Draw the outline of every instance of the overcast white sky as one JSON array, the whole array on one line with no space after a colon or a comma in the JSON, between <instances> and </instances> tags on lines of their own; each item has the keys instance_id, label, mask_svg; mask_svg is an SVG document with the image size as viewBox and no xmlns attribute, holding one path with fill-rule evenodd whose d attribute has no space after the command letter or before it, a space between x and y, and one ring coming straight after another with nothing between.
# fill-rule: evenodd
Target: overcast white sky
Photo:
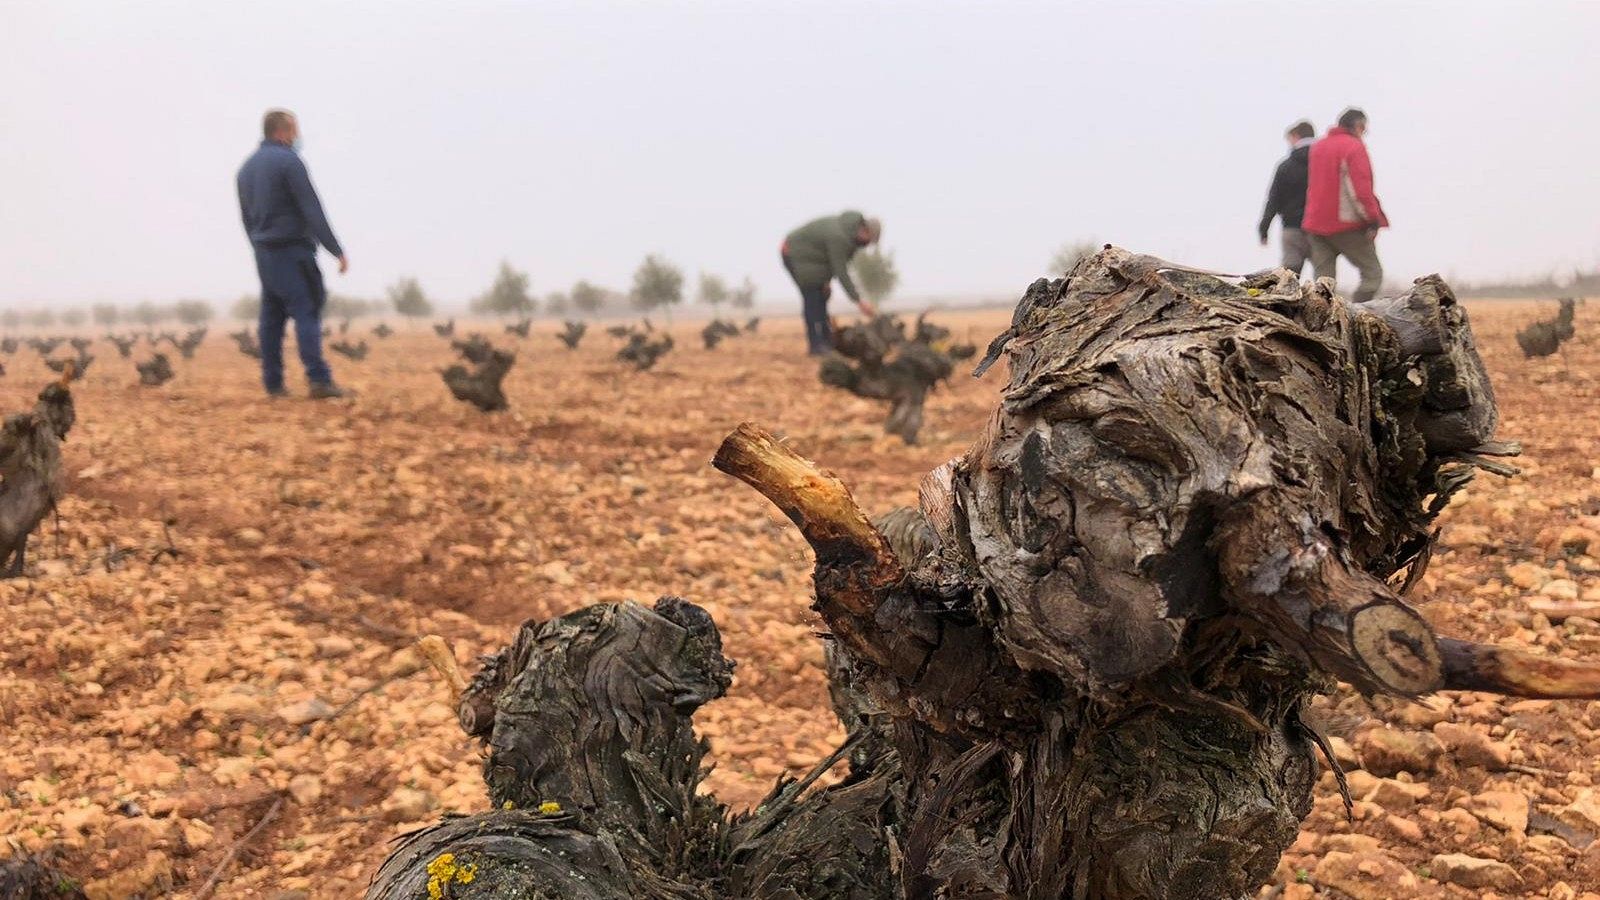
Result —
<instances>
[{"instance_id":1,"label":"overcast white sky","mask_svg":"<svg viewBox=\"0 0 1600 900\"><path fill-rule=\"evenodd\" d=\"M0 305L25 306L204 297L225 301L257 287L232 188L235 169L258 141L261 111L282 104L300 113L307 161L353 268L333 289L374 296L398 275L414 274L437 299L457 303L485 288L502 256L530 272L539 294L588 278L621 288L644 253L661 252L687 269L755 277L765 300L792 293L775 255L781 235L807 218L853 206L883 217L908 297L1013 296L1042 271L1059 243L1086 236L1214 269L1247 271L1276 261L1253 231L1285 126L1302 115L1325 127L1347 103L1367 108L1378 191L1395 226L1379 240L1391 280L1437 271L1475 279L1600 264L1599 2L1047 2L604 2L109 2L0 0Z\"/></svg>"}]
</instances>

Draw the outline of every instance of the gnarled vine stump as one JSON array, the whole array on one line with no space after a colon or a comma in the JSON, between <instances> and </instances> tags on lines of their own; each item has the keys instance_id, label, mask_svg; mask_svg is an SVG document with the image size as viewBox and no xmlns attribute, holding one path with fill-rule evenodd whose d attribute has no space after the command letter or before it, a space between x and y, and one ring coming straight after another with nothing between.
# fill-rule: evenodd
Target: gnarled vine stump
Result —
<instances>
[{"instance_id":1,"label":"gnarled vine stump","mask_svg":"<svg viewBox=\"0 0 1600 900\"><path fill-rule=\"evenodd\" d=\"M914 329L908 336L904 322L892 315L883 315L846 327L833 329L834 351L822 361L818 378L825 384L867 398L887 401L892 405L884 426L885 432L902 438L908 444L915 444L922 426L924 404L929 391L953 374L956 362L972 357L975 347L949 343L949 330L926 321L926 315L917 317Z\"/></svg>"},{"instance_id":2,"label":"gnarled vine stump","mask_svg":"<svg viewBox=\"0 0 1600 900\"><path fill-rule=\"evenodd\" d=\"M1231 281L1109 248L1081 262L1065 280L1035 282L983 365L1006 356L1011 376L989 426L969 451L923 480L920 507L869 522L843 484L755 426L742 426L721 445L714 465L758 489L793 521L816 553L815 606L827 626L834 702L852 737L824 767L847 757L850 775L826 789L784 782L751 814L734 817L695 790L703 751L689 716L727 687L729 670L710 617L684 601L596 606L524 630L481 671L459 701L463 729L486 741L490 810L410 835L377 875L369 897L816 898L1074 898L1078 900L1240 900L1268 878L1310 805L1317 737L1299 716L1309 697L1342 679L1363 692L1408 695L1457 688L1544 697L1600 696L1600 667L1439 637L1401 596L1427 563L1433 517L1476 468L1510 471L1492 458L1515 450L1493 442L1494 401L1463 313L1442 281L1427 277L1396 302L1359 309L1281 270Z\"/></svg>"},{"instance_id":3,"label":"gnarled vine stump","mask_svg":"<svg viewBox=\"0 0 1600 900\"><path fill-rule=\"evenodd\" d=\"M61 380L46 386L40 393L33 410L8 416L0 428L0 577L16 577L24 572L29 537L46 515L54 509L63 491L63 470L60 446L76 421L75 405L68 385L73 378L70 362Z\"/></svg>"}]
</instances>

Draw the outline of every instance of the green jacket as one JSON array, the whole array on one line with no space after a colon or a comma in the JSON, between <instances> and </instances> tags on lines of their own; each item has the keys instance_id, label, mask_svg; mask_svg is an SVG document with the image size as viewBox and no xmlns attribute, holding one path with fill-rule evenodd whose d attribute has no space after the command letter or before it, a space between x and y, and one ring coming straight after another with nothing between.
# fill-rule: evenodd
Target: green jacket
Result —
<instances>
[{"instance_id":1,"label":"green jacket","mask_svg":"<svg viewBox=\"0 0 1600 900\"><path fill-rule=\"evenodd\" d=\"M798 286L812 287L825 285L835 278L852 301L860 302L860 295L849 274L849 262L858 249L855 237L866 219L861 212L847 211L838 215L819 218L790 232L784 243L786 261Z\"/></svg>"}]
</instances>

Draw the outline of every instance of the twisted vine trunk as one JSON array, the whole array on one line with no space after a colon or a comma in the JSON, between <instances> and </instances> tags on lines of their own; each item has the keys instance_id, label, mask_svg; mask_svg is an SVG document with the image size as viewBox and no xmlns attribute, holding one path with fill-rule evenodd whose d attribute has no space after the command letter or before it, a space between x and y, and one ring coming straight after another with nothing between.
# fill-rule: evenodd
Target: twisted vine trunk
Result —
<instances>
[{"instance_id":1,"label":"twisted vine trunk","mask_svg":"<svg viewBox=\"0 0 1600 900\"><path fill-rule=\"evenodd\" d=\"M1415 695L1445 687L1537 696L1600 696L1600 668L1438 637L1401 596L1427 563L1431 519L1477 467L1501 472L1492 395L1463 313L1438 278L1421 279L1407 296L1360 310L1281 271L1231 281L1110 248L1081 262L1065 280L1034 283L980 370L1005 355L1011 375L989 427L969 451L923 480L920 507L870 523L842 483L754 426L742 426L723 443L714 465L759 490L792 520L816 552L816 608L827 625L834 704L852 737L824 767L848 758L850 776L827 789L783 781L754 813L736 817L696 790L703 745L692 735L692 711L726 689L730 669L709 616L684 600L592 607L546 623L531 623L479 673L459 701L464 730L487 741L490 811L411 835L377 875L369 897L922 898L940 897L1239 900L1267 879L1310 805L1318 738L1299 718L1306 699L1341 678L1360 691Z\"/></svg>"}]
</instances>

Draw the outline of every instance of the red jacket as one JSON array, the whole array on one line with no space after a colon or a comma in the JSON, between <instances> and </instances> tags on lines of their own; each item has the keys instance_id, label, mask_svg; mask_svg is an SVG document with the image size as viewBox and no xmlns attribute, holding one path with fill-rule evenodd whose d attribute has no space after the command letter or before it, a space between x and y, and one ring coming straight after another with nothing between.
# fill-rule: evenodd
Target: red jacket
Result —
<instances>
[{"instance_id":1,"label":"red jacket","mask_svg":"<svg viewBox=\"0 0 1600 900\"><path fill-rule=\"evenodd\" d=\"M1308 184L1305 210L1301 228L1308 233L1326 235L1373 227L1387 227L1389 223L1374 192L1372 166L1363 142L1348 130L1340 127L1334 127L1311 147L1308 166Z\"/></svg>"}]
</instances>

